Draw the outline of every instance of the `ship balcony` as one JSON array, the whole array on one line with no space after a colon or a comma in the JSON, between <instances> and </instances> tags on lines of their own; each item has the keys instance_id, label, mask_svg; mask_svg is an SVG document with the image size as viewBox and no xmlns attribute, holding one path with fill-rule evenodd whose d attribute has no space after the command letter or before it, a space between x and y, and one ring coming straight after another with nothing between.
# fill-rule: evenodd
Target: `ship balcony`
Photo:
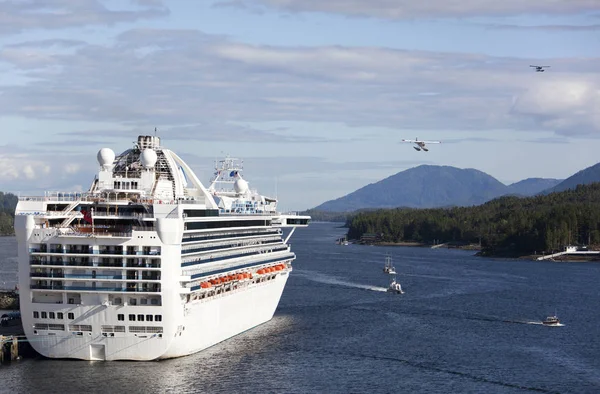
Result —
<instances>
[{"instance_id":1,"label":"ship balcony","mask_svg":"<svg viewBox=\"0 0 600 394\"><path fill-rule=\"evenodd\" d=\"M45 280L49 279L68 280L73 280L77 281L81 280L88 281L102 281L125 280L138 283L142 282L159 283L161 279L160 272L146 272L142 273L141 278L136 272L125 275L121 274L99 274L95 273L89 274L74 274L58 272L32 272L29 276L33 279Z\"/></svg>"},{"instance_id":2,"label":"ship balcony","mask_svg":"<svg viewBox=\"0 0 600 394\"><path fill-rule=\"evenodd\" d=\"M94 254L100 254L106 257L113 257L134 256L139 257L156 256L160 256L160 250L146 250L142 251L142 250L129 251L107 250L101 250Z\"/></svg>"},{"instance_id":3,"label":"ship balcony","mask_svg":"<svg viewBox=\"0 0 600 394\"><path fill-rule=\"evenodd\" d=\"M67 292L71 291L82 292L102 292L125 293L147 293L152 294L161 292L160 286L143 288L139 289L136 287L104 287L82 286L65 286L58 284L52 285L30 285L30 290L40 290L52 292Z\"/></svg>"},{"instance_id":4,"label":"ship balcony","mask_svg":"<svg viewBox=\"0 0 600 394\"><path fill-rule=\"evenodd\" d=\"M30 262L30 266L34 268L38 267L51 268L61 268L65 267L80 268L88 268L92 267L95 269L133 269L131 268L142 271L148 271L152 272L161 270L160 263L140 264L125 264L121 262L117 263L103 263L81 262L44 261L32 260Z\"/></svg>"},{"instance_id":5,"label":"ship balcony","mask_svg":"<svg viewBox=\"0 0 600 394\"><path fill-rule=\"evenodd\" d=\"M72 250L65 250L65 251L57 249L50 251L42 251L38 249L30 249L30 255L35 256L49 256L72 255L81 255L88 256L94 254L92 251Z\"/></svg>"},{"instance_id":6,"label":"ship balcony","mask_svg":"<svg viewBox=\"0 0 600 394\"><path fill-rule=\"evenodd\" d=\"M53 260L45 261L43 260L33 259L29 261L31 266L53 266L62 267L66 266L79 267L92 267L94 263L87 261L75 261Z\"/></svg>"}]
</instances>

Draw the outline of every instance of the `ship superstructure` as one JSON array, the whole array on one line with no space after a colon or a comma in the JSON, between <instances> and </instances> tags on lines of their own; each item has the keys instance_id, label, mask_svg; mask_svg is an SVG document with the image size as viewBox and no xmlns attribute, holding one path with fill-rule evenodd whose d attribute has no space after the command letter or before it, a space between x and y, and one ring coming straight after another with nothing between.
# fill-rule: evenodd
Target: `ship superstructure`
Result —
<instances>
[{"instance_id":1,"label":"ship superstructure","mask_svg":"<svg viewBox=\"0 0 600 394\"><path fill-rule=\"evenodd\" d=\"M187 164L173 152L161 146L159 136L139 136L134 147L116 156L112 149L104 148L98 152L99 172L86 193L48 193L39 197L20 197L15 216L15 230L18 242L19 286L23 328L32 346L42 355L55 358L74 358L88 360L148 360L177 357L194 353L272 319L296 256L287 243L295 228L308 226L309 216L277 213L277 199L263 196L252 190L241 176L241 170L228 158L219 162L210 188L205 188ZM284 228L290 230L284 240Z\"/></svg>"}]
</instances>

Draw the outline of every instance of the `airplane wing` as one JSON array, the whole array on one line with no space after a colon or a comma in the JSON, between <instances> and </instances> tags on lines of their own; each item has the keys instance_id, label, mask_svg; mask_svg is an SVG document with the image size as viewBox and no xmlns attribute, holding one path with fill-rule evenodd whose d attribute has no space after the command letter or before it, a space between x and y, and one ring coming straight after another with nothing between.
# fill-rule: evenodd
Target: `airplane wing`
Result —
<instances>
[{"instance_id":1,"label":"airplane wing","mask_svg":"<svg viewBox=\"0 0 600 394\"><path fill-rule=\"evenodd\" d=\"M426 144L439 144L442 142L440 141L419 141L422 142Z\"/></svg>"},{"instance_id":2,"label":"airplane wing","mask_svg":"<svg viewBox=\"0 0 600 394\"><path fill-rule=\"evenodd\" d=\"M413 143L417 142L421 142L423 141L410 140L402 139L402 142Z\"/></svg>"}]
</instances>

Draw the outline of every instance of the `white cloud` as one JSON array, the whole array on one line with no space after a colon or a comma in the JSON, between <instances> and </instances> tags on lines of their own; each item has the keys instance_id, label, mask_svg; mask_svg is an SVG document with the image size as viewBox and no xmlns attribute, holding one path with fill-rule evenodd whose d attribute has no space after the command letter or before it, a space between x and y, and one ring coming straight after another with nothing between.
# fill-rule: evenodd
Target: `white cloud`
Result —
<instances>
[{"instance_id":1,"label":"white cloud","mask_svg":"<svg viewBox=\"0 0 600 394\"><path fill-rule=\"evenodd\" d=\"M399 129L458 129L462 130L515 129L553 130L562 134L600 132L597 120L597 92L599 88L600 62L596 59L545 59L553 67L544 73L536 73L528 66L537 62L533 59L500 58L474 54L410 51L368 47L329 47L297 48L247 45L189 30L174 31L169 30L135 29L120 35L113 47L70 43L68 52L47 50L57 45L45 41L6 48L0 52L0 60L18 68L31 81L22 85L0 87L0 115L19 115L31 118L116 122L146 130L157 126L172 130L174 138L188 138L192 135L214 140L225 140L232 137L248 141L264 138L276 142L313 142L332 140L325 135L319 138L298 138L283 131L259 130L234 124L275 121L340 122L355 126L378 126ZM139 49L153 45L153 50L140 55Z\"/></svg>"},{"instance_id":2,"label":"white cloud","mask_svg":"<svg viewBox=\"0 0 600 394\"><path fill-rule=\"evenodd\" d=\"M69 190L73 184L90 183L97 166L94 157L90 158L89 151L84 154L62 152L58 153L48 149L40 151L29 148L24 150L13 146L0 146L0 181L3 185L2 191L9 192L38 193L48 190Z\"/></svg>"},{"instance_id":3,"label":"white cloud","mask_svg":"<svg viewBox=\"0 0 600 394\"><path fill-rule=\"evenodd\" d=\"M70 174L77 173L80 169L80 165L76 163L69 163L64 166L64 171L65 173Z\"/></svg>"},{"instance_id":4,"label":"white cloud","mask_svg":"<svg viewBox=\"0 0 600 394\"><path fill-rule=\"evenodd\" d=\"M30 179L34 179L36 176L35 170L33 169L32 165L26 164L22 169L22 171L26 178L32 180Z\"/></svg>"},{"instance_id":5,"label":"white cloud","mask_svg":"<svg viewBox=\"0 0 600 394\"><path fill-rule=\"evenodd\" d=\"M168 15L169 11L161 1L151 0L122 1L121 6L129 6L129 9L108 9L101 0L32 0L26 1L18 0L16 1L0 1L0 34L14 34L31 29L63 29L68 27L96 25L111 25L123 22L131 22L142 19L162 17Z\"/></svg>"},{"instance_id":6,"label":"white cloud","mask_svg":"<svg viewBox=\"0 0 600 394\"><path fill-rule=\"evenodd\" d=\"M570 135L600 133L600 76L596 74L589 76L573 76L564 78L554 77L547 78L538 81L517 98L513 108L514 113L534 118L545 127L556 130L559 134Z\"/></svg>"},{"instance_id":7,"label":"white cloud","mask_svg":"<svg viewBox=\"0 0 600 394\"><path fill-rule=\"evenodd\" d=\"M404 0L276 0L221 0L216 3L220 6L259 10L263 8L273 8L288 12L321 12L363 17L372 17L386 19L406 19L418 17L458 17L481 16L496 16L526 14L567 14L598 10L598 0L530 0L526 1L518 0L434 0L426 1Z\"/></svg>"},{"instance_id":8,"label":"white cloud","mask_svg":"<svg viewBox=\"0 0 600 394\"><path fill-rule=\"evenodd\" d=\"M21 180L24 178L31 180L38 178L40 174L46 173L47 164L43 161L24 154L19 154L1 153L0 151L0 181L12 181Z\"/></svg>"}]
</instances>

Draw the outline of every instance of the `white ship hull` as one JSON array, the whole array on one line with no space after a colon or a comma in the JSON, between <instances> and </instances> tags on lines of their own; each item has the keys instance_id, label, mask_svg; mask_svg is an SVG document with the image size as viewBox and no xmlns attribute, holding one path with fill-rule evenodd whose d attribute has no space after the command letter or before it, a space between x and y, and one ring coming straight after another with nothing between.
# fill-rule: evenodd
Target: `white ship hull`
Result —
<instances>
[{"instance_id":1,"label":"white ship hull","mask_svg":"<svg viewBox=\"0 0 600 394\"><path fill-rule=\"evenodd\" d=\"M227 294L218 299L205 302L191 303L183 320L184 330L181 330L181 335L176 335L166 352L158 358L173 358L193 354L266 322L272 319L278 304L288 277L287 273L276 276L275 280L253 285L247 290L242 290L232 295Z\"/></svg>"},{"instance_id":2,"label":"white ship hull","mask_svg":"<svg viewBox=\"0 0 600 394\"><path fill-rule=\"evenodd\" d=\"M91 316L86 320L79 323L92 325L92 331L79 336L63 331L52 333L35 334L33 328L26 329L26 333L33 348L43 356L53 358L72 358L84 360L137 360L144 361L179 357L189 355L205 349L236 335L271 320L273 316L288 278L288 273L281 273L273 280L256 284L204 300L195 301L174 309L171 314L163 309L163 325L164 330L162 334L147 334L117 333L112 337L106 337L101 334L101 325L109 325L102 313L94 312L100 308L104 310L104 306L77 307L73 309L74 313ZM33 327L27 322L28 318L24 319L24 327ZM122 322L112 322L116 325Z\"/></svg>"}]
</instances>

